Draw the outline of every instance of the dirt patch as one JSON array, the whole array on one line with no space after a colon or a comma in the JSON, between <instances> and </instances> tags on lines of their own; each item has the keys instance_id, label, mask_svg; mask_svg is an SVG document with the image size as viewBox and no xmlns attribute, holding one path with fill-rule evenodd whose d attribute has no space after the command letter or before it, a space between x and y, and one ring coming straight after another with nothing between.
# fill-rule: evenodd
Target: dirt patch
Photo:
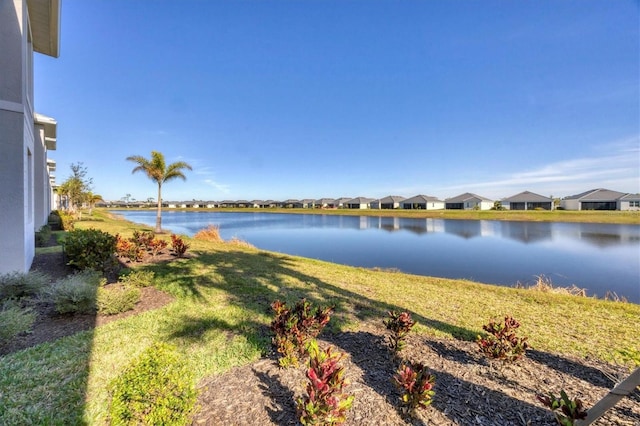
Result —
<instances>
[{"instance_id":1,"label":"dirt patch","mask_svg":"<svg viewBox=\"0 0 640 426\"><path fill-rule=\"evenodd\" d=\"M326 336L320 340L321 346L331 345L348 355L342 362L351 385L346 390L356 398L347 418L347 425L556 425L553 415L535 399L536 393L552 391L557 395L562 388L571 396L577 396L590 408L615 385L613 378L621 379L630 373L627 369L592 360L580 360L533 350L517 364L506 364L487 360L478 351L475 342L429 338L411 334L406 348L402 352L405 359L422 362L430 367L436 377L435 394L432 405L413 419L407 418L399 407L400 395L391 380L396 368L386 344L384 326L368 323L359 331ZM290 369L279 369L275 356L271 355L257 362L202 381L199 402L200 409L192 423L198 425L298 425L295 400L303 395L306 386L305 367ZM625 398L595 424L601 425L640 425L640 394L637 390L631 397Z\"/></svg>"}]
</instances>

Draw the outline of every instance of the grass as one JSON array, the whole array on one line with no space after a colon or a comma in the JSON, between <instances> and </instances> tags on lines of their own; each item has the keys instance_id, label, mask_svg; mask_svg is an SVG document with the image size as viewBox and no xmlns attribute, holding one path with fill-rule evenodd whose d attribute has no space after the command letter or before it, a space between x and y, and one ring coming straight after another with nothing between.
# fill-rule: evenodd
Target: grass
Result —
<instances>
[{"instance_id":1,"label":"grass","mask_svg":"<svg viewBox=\"0 0 640 426\"><path fill-rule=\"evenodd\" d=\"M348 267L315 260L262 251L254 248L192 239L190 252L196 256L164 264L149 265L140 269L155 272L155 286L177 297L175 302L163 308L112 322L104 326L5 356L0 359L0 418L10 424L104 424L109 402L107 384L134 358L152 344L162 342L176 345L187 358L198 380L256 360L270 348L270 339L266 331L271 318L270 303L277 298L291 303L304 296L315 305L335 305L335 312L327 332L357 331L364 320L382 323L389 310L409 310L418 324L413 330L426 336L474 340L489 319L512 315L522 324L520 332L536 350L577 357L591 357L610 362L640 365L637 331L640 327L640 305L481 284L468 281L416 276L394 272ZM76 227L93 227L113 233L128 234L143 228L94 211L95 221L83 220Z\"/></svg>"}]
</instances>

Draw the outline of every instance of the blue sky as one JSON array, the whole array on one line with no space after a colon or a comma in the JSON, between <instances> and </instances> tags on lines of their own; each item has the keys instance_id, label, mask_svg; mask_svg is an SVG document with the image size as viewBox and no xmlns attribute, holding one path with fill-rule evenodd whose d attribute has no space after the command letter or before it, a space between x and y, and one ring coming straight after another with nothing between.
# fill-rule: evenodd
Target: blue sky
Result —
<instances>
[{"instance_id":1,"label":"blue sky","mask_svg":"<svg viewBox=\"0 0 640 426\"><path fill-rule=\"evenodd\" d=\"M183 160L194 166L186 181L171 181L163 187L164 200L283 199L427 194L446 199L469 191L495 200L527 190L545 195L566 196L601 187L626 192L640 193L640 86L638 2L618 0L538 1L352 1L260 1L62 0L61 55L58 59L35 55L35 110L58 120L58 149L49 156L57 161L57 182L69 177L71 163L83 162L94 181L94 191L113 201L130 194L141 201L157 195L155 185L142 174L131 175L134 164L124 160L129 155L150 156L151 149L163 152L169 162Z\"/></svg>"}]
</instances>

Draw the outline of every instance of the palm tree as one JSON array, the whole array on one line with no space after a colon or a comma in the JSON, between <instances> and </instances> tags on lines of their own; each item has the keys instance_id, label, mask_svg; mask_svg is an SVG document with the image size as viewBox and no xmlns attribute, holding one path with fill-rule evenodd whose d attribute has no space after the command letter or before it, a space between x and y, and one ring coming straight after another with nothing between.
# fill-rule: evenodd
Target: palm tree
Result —
<instances>
[{"instance_id":1,"label":"palm tree","mask_svg":"<svg viewBox=\"0 0 640 426\"><path fill-rule=\"evenodd\" d=\"M103 197L101 195L92 193L90 190L86 195L86 198L89 205L89 213L90 217L92 215L92 211L94 207L97 202L104 201Z\"/></svg>"},{"instance_id":2,"label":"palm tree","mask_svg":"<svg viewBox=\"0 0 640 426\"><path fill-rule=\"evenodd\" d=\"M162 184L167 181L179 178L186 180L182 170L185 169L192 170L192 168L188 163L181 161L170 164L166 166L164 155L156 151L151 151L151 159L136 155L127 157L126 160L137 163L137 166L132 170L132 174L139 171L143 171L152 181L156 182L158 186L157 211L155 233L161 233L161 219L162 199L161 194Z\"/></svg>"}]
</instances>

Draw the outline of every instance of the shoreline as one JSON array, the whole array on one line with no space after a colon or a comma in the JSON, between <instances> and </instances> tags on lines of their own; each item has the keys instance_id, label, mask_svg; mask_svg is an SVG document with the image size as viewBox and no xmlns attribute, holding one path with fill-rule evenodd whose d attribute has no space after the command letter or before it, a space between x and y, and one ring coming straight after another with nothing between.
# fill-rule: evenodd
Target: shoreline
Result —
<instances>
[{"instance_id":1,"label":"shoreline","mask_svg":"<svg viewBox=\"0 0 640 426\"><path fill-rule=\"evenodd\" d=\"M484 210L480 211L466 210L411 210L389 209L313 209L291 208L163 208L161 212L228 213L264 213L297 214L332 215L357 216L387 217L427 219L479 220L514 221L574 223L591 223L640 225L640 211L578 211L558 210L548 211ZM99 207L103 211L123 210L142 211L157 210L154 208Z\"/></svg>"}]
</instances>

